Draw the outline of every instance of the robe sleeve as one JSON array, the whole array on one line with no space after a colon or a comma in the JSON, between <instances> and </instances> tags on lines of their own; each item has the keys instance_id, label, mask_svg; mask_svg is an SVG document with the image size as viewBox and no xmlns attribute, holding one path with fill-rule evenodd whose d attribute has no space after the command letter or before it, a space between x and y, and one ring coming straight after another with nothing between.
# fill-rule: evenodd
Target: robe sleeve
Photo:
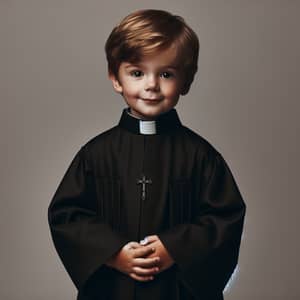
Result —
<instances>
[{"instance_id":1,"label":"robe sleeve","mask_svg":"<svg viewBox=\"0 0 300 300\"><path fill-rule=\"evenodd\" d=\"M122 246L128 242L127 238L112 230L110 226L102 221L97 213L97 202L95 190L93 173L88 163L85 147L82 147L77 153L73 159L54 195L48 209L48 220L53 241L59 256L64 266L78 290L83 290L93 274L97 273L97 278L101 278L101 272L103 272L103 282L97 282L98 285L105 284L107 278L105 270L109 269L105 265L106 260L118 251Z\"/></svg>"},{"instance_id":2,"label":"robe sleeve","mask_svg":"<svg viewBox=\"0 0 300 300\"><path fill-rule=\"evenodd\" d=\"M232 174L221 154L216 151L211 151L206 156L200 168L201 177L197 175L196 178L200 188L196 196L194 207L196 212L191 223L185 224L179 224L158 235L160 239L177 265L178 275L182 282L190 291L196 299L201 299L204 295L212 297L221 293L233 272L237 263L246 207Z\"/></svg>"}]
</instances>

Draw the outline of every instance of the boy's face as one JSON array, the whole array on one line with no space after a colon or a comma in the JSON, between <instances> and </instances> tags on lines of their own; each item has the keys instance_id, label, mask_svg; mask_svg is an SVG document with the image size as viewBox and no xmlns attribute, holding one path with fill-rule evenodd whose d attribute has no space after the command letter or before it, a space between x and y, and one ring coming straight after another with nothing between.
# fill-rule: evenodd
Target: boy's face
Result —
<instances>
[{"instance_id":1,"label":"boy's face","mask_svg":"<svg viewBox=\"0 0 300 300\"><path fill-rule=\"evenodd\" d=\"M121 62L117 79L114 75L110 75L114 88L117 92L122 94L129 107L132 114L140 118L147 120L153 119L161 114L170 110L177 104L184 84L184 76L175 52L171 47L143 59L138 63Z\"/></svg>"}]
</instances>

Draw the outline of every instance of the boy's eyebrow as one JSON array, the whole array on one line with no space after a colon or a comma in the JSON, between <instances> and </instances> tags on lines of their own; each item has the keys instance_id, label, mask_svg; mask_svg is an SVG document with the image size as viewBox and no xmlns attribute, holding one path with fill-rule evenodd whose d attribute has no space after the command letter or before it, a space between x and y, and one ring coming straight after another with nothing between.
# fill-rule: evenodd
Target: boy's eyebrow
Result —
<instances>
[{"instance_id":1,"label":"boy's eyebrow","mask_svg":"<svg viewBox=\"0 0 300 300\"><path fill-rule=\"evenodd\" d=\"M175 66L171 65L165 65L167 66L162 66L162 68L173 69L177 70L178 68L179 70L179 67L174 65Z\"/></svg>"},{"instance_id":2,"label":"boy's eyebrow","mask_svg":"<svg viewBox=\"0 0 300 300\"><path fill-rule=\"evenodd\" d=\"M131 68L134 67L141 67L144 65L137 63L127 63L129 64L125 65L125 69ZM178 70L179 68L179 66L171 65L164 65L166 66L161 66L162 69L171 69Z\"/></svg>"}]
</instances>

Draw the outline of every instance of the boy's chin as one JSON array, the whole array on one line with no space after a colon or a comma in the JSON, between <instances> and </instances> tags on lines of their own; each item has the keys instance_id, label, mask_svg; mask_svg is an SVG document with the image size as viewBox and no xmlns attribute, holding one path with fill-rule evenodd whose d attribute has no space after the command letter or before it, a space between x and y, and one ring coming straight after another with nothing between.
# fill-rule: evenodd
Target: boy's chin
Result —
<instances>
[{"instance_id":1,"label":"boy's chin","mask_svg":"<svg viewBox=\"0 0 300 300\"><path fill-rule=\"evenodd\" d=\"M143 120L153 120L157 119L160 115L166 112L167 111L157 111L141 112L137 112L133 110L130 107L130 113L136 117Z\"/></svg>"}]
</instances>

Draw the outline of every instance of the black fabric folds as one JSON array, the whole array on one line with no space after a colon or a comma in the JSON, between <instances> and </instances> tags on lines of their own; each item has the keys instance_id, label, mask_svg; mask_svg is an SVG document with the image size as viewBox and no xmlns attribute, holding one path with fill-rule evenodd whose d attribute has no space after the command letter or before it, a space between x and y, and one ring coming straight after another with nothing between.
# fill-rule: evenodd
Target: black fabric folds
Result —
<instances>
[{"instance_id":1,"label":"black fabric folds","mask_svg":"<svg viewBox=\"0 0 300 300\"><path fill-rule=\"evenodd\" d=\"M75 155L61 181L49 206L48 215L50 229L55 247L63 264L78 290L78 300L118 300L123 299L148 300L152 299L193 300L223 300L222 292L237 263L246 207L229 167L222 156L209 142L180 123L176 110L172 110L161 116L158 122L158 133L153 135L142 135L137 132L138 120L129 115L124 110L118 125L98 135L86 143ZM129 241L138 241L148 235L157 234L176 263L171 268L156 275L153 281L145 283L135 281L128 276L106 266L104 262ZM144 201L141 196L141 187L136 181L144 175L153 182L146 187L147 196Z\"/></svg>"}]
</instances>

